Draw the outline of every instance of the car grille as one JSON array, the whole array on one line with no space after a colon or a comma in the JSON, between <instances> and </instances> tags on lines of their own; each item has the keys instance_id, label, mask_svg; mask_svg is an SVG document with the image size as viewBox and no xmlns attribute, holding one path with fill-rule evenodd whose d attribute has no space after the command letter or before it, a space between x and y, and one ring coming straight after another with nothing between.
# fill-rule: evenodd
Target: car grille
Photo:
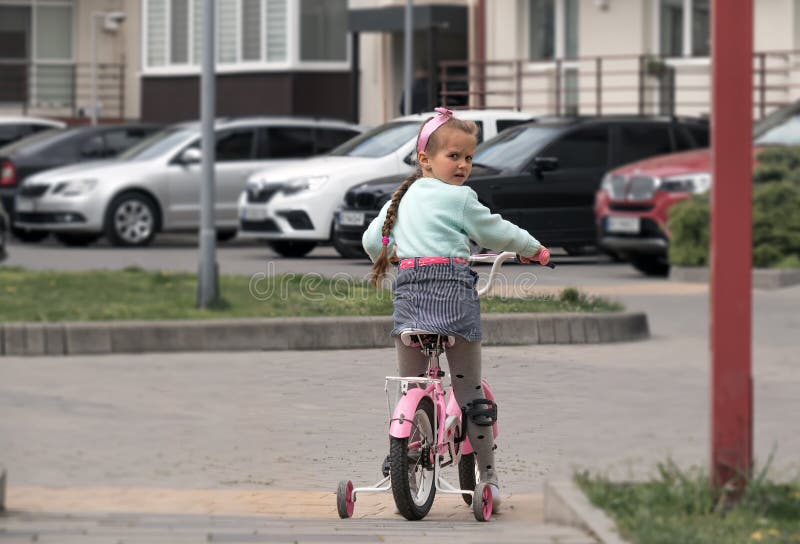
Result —
<instances>
[{"instance_id":1,"label":"car grille","mask_svg":"<svg viewBox=\"0 0 800 544\"><path fill-rule=\"evenodd\" d=\"M264 203L268 202L281 187L281 185L270 185L259 188L247 188L247 201L250 203Z\"/></svg>"},{"instance_id":2,"label":"car grille","mask_svg":"<svg viewBox=\"0 0 800 544\"><path fill-rule=\"evenodd\" d=\"M642 204L622 202L614 202L609 205L609 209L612 211L627 212L645 212L649 211L653 209L653 205L647 204Z\"/></svg>"},{"instance_id":3,"label":"car grille","mask_svg":"<svg viewBox=\"0 0 800 544\"><path fill-rule=\"evenodd\" d=\"M51 185L45 184L38 184L36 185L24 185L18 189L18 193L20 196L30 198L36 198L41 196L45 194Z\"/></svg>"},{"instance_id":4,"label":"car grille","mask_svg":"<svg viewBox=\"0 0 800 544\"><path fill-rule=\"evenodd\" d=\"M349 191L345 196L345 204L348 209L365 210L379 210L386 201L387 195L381 192L357 191Z\"/></svg>"},{"instance_id":5,"label":"car grille","mask_svg":"<svg viewBox=\"0 0 800 544\"><path fill-rule=\"evenodd\" d=\"M281 212L276 212L281 216L286 218L293 229L298 230L313 230L314 228L313 222L306 212L301 210L291 210L293 211Z\"/></svg>"},{"instance_id":6,"label":"car grille","mask_svg":"<svg viewBox=\"0 0 800 544\"><path fill-rule=\"evenodd\" d=\"M268 219L262 221L252 221L242 220L240 223L241 229L244 231L269 232L281 232L280 228L274 220Z\"/></svg>"}]
</instances>

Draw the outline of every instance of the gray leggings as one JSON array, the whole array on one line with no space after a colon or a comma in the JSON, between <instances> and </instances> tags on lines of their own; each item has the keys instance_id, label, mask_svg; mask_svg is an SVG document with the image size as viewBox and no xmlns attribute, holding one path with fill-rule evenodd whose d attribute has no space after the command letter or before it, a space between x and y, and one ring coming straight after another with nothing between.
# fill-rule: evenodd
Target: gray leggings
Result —
<instances>
[{"instance_id":1,"label":"gray leggings","mask_svg":"<svg viewBox=\"0 0 800 544\"><path fill-rule=\"evenodd\" d=\"M470 342L457 335L453 346L447 349L446 354L454 393L462 406L474 399L485 398L481 385L481 342ZM491 427L481 427L467 420L466 425L467 434L476 454L479 468L481 481L497 484L497 479L494 462L494 445ZM405 346L399 337L395 337L398 359L399 376L423 376L427 368L427 357L416 347Z\"/></svg>"}]
</instances>

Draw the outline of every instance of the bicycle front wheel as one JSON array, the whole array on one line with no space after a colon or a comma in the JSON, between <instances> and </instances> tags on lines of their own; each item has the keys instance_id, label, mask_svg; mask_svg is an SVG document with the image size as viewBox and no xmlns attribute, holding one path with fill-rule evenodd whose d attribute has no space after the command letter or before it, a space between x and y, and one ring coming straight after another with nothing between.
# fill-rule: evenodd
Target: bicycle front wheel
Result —
<instances>
[{"instance_id":1,"label":"bicycle front wheel","mask_svg":"<svg viewBox=\"0 0 800 544\"><path fill-rule=\"evenodd\" d=\"M433 429L433 405L430 399L425 397L419 403L414 414L411 435L407 438L390 437L390 471L393 496L399 512L408 520L418 520L423 518L431 509L435 494L433 459L435 444Z\"/></svg>"}]
</instances>

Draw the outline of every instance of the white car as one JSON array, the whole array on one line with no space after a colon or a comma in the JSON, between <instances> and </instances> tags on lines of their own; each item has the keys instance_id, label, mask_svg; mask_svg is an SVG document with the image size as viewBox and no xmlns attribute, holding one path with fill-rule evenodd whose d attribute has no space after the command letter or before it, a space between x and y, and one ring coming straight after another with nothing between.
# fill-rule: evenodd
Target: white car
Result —
<instances>
[{"instance_id":1,"label":"white car","mask_svg":"<svg viewBox=\"0 0 800 544\"><path fill-rule=\"evenodd\" d=\"M408 173L414 169L414 147L421 122L433 114L429 113L401 117L366 132L334 149L326 155L255 173L249 177L245 190L240 195L238 207L240 221L239 236L265 239L274 250L282 256L300 257L306 255L317 245L331 240L335 212L348 189L376 177ZM493 137L501 130L531 120L531 114L514 111L488 110L465 110L456 112L455 116L476 122L480 128L479 141Z\"/></svg>"}]
</instances>

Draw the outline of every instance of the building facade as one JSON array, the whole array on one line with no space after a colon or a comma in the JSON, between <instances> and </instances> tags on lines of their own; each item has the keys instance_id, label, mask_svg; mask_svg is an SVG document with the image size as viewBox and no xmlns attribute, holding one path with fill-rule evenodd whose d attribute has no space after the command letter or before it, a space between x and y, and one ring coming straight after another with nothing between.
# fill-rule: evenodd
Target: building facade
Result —
<instances>
[{"instance_id":1,"label":"building facade","mask_svg":"<svg viewBox=\"0 0 800 544\"><path fill-rule=\"evenodd\" d=\"M707 114L710 110L710 0L414 0L413 66L426 107L444 103L457 107L507 107L539 114L572 113L652 113ZM0 113L25 113L86 120L95 108L101 120L136 119L165 122L196 118L199 114L199 82L202 45L203 0L0 0ZM281 114L333 117L374 125L400 115L404 84L404 0L216 0L217 111L219 115ZM754 118L799 97L800 0L755 0ZM107 20L108 14L124 13L124 21Z\"/></svg>"}]
</instances>

